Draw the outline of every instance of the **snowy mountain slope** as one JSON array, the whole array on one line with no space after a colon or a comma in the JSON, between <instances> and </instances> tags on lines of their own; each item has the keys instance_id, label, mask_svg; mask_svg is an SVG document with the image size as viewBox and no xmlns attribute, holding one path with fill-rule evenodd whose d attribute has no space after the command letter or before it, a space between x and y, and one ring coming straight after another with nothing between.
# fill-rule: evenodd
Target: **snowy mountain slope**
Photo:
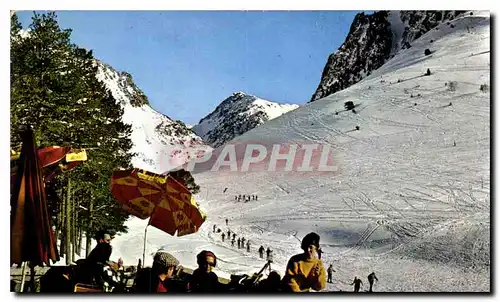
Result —
<instances>
[{"instance_id":1,"label":"snowy mountain slope","mask_svg":"<svg viewBox=\"0 0 500 302\"><path fill-rule=\"evenodd\" d=\"M145 169L153 172L160 173L167 171L170 166L168 160L172 154L172 148L187 148L194 145L204 145L202 139L195 134L182 123L178 121L174 121L167 116L155 111L149 104L147 98L141 90L133 83L131 75L125 72L118 72L108 65L98 61L99 70L98 79L104 82L106 86L112 93L115 99L121 104L124 109L124 114L122 118L125 123L132 125L132 133L131 137L133 145L131 152L138 154L131 160L134 167Z\"/></svg>"},{"instance_id":2,"label":"snowy mountain slope","mask_svg":"<svg viewBox=\"0 0 500 302\"><path fill-rule=\"evenodd\" d=\"M474 12L457 18L448 26L428 32L369 76L348 88L280 116L238 137L232 141L257 141L264 137L278 142L307 141L333 145L339 171L331 175L317 173L255 172L251 173L207 172L194 175L202 190L197 198L209 217L198 233L178 238L169 236L153 228L148 229L146 264L151 264L153 254L159 247L173 253L185 266L196 267L195 255L203 249L213 250L220 259L216 272L225 277L232 273L255 273L264 262L255 251L261 244L274 250L273 268L283 275L288 258L301 250L299 240L311 230L320 234L325 266L332 263L336 271L333 284L328 284L328 291L352 291L351 281L355 275L364 279L374 270L380 281L375 284L374 291L490 291L490 256L489 252L490 220L490 95L488 89L481 91L480 85L490 85L490 12ZM141 256L145 221L131 219L128 223L129 233L115 239L112 258L123 257L126 263L136 263ZM251 241L253 250L249 253L221 241L220 235L210 232L215 223L225 232L228 228ZM258 201L236 202L233 197L240 194L258 194ZM354 101L356 113L344 110L345 101ZM433 53L424 57L425 48L430 48ZM433 72L430 76L422 76L428 68ZM225 217L231 220L226 228L224 221Z\"/></svg>"},{"instance_id":3,"label":"snowy mountain slope","mask_svg":"<svg viewBox=\"0 0 500 302\"><path fill-rule=\"evenodd\" d=\"M195 125L192 129L195 133L204 139L204 141L214 147L218 147L237 136L242 134L258 126L287 112L295 109L300 106L292 104L279 104L261 99L252 95L248 95L242 92L238 92L226 99L211 113L200 120L199 124Z\"/></svg>"},{"instance_id":4,"label":"snowy mountain slope","mask_svg":"<svg viewBox=\"0 0 500 302\"><path fill-rule=\"evenodd\" d=\"M345 41L336 52L330 55L323 71L322 77L316 91L311 98L311 102L327 96L336 92L342 90L359 81L381 66L390 58L397 54L400 49L410 48L412 42L438 25L455 18L464 11L379 11L367 16L363 12L356 15Z\"/></svg>"}]
</instances>

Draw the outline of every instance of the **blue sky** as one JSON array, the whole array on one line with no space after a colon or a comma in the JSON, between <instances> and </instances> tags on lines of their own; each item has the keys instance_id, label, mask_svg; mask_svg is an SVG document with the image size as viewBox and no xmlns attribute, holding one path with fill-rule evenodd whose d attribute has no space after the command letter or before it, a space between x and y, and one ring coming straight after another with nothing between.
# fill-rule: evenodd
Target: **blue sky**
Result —
<instances>
[{"instance_id":1,"label":"blue sky","mask_svg":"<svg viewBox=\"0 0 500 302\"><path fill-rule=\"evenodd\" d=\"M132 75L135 83L147 95L152 106L160 112L189 124L195 124L234 92L241 91L273 102L303 104L309 101L317 86L329 54L335 51L343 42L357 11L253 11L249 12L241 11L61 11L56 13L61 28L72 28L72 41L80 46L93 50L95 57L109 64L118 71L127 71ZM17 12L23 27L28 27L33 12Z\"/></svg>"}]
</instances>

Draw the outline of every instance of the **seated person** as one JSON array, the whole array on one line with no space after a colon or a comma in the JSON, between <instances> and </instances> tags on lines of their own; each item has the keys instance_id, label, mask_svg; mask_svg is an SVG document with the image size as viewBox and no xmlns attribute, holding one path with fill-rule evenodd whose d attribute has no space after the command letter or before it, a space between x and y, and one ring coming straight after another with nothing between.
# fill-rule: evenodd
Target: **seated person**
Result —
<instances>
[{"instance_id":1,"label":"seated person","mask_svg":"<svg viewBox=\"0 0 500 302\"><path fill-rule=\"evenodd\" d=\"M164 292L175 291L171 282L170 282L175 272L179 266L179 261L175 257L168 253L160 251L155 254L152 268L145 268L138 272L137 274L133 291L138 292Z\"/></svg>"},{"instance_id":2,"label":"seated person","mask_svg":"<svg viewBox=\"0 0 500 302\"><path fill-rule=\"evenodd\" d=\"M198 267L194 272L189 283L189 287L192 292L217 292L222 290L222 286L218 280L218 276L212 271L216 264L216 257L213 252L204 250L197 255L197 259Z\"/></svg>"}]
</instances>

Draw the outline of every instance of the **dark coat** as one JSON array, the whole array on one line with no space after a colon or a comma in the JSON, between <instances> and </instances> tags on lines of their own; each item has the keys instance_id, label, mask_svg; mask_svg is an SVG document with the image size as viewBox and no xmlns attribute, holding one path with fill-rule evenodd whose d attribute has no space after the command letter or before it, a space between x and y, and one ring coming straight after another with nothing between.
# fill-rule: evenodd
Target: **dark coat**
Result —
<instances>
[{"instance_id":1,"label":"dark coat","mask_svg":"<svg viewBox=\"0 0 500 302\"><path fill-rule=\"evenodd\" d=\"M159 282L162 282L152 269L148 267L141 270L137 273L134 284L133 289L134 292L156 292ZM184 280L177 280L173 278L170 278L163 281L163 285L167 290L167 292L186 292L186 286Z\"/></svg>"},{"instance_id":2,"label":"dark coat","mask_svg":"<svg viewBox=\"0 0 500 302\"><path fill-rule=\"evenodd\" d=\"M105 263L110 260L109 259L112 253L112 248L110 244L105 242L100 242L102 243L98 243L96 247L91 251L89 255L86 259L86 263L89 264L96 264L100 262Z\"/></svg>"},{"instance_id":3,"label":"dark coat","mask_svg":"<svg viewBox=\"0 0 500 302\"><path fill-rule=\"evenodd\" d=\"M112 252L112 248L110 244L105 242L101 242L91 251L89 255L85 260L81 271L79 275L79 281L85 283L89 283L91 284L95 282L100 283L100 277L102 274L102 265L106 265L110 257Z\"/></svg>"},{"instance_id":4,"label":"dark coat","mask_svg":"<svg viewBox=\"0 0 500 302\"><path fill-rule=\"evenodd\" d=\"M189 283L189 287L192 292L220 292L222 289L222 284L218 280L217 275L213 272L208 273L198 268L194 271L192 275Z\"/></svg>"}]
</instances>

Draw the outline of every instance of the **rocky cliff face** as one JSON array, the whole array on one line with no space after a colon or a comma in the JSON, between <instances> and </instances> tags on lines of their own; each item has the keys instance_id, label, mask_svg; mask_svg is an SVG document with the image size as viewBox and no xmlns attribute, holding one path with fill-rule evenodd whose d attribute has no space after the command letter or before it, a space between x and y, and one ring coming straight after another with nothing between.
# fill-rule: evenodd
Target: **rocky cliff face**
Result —
<instances>
[{"instance_id":1,"label":"rocky cliff face","mask_svg":"<svg viewBox=\"0 0 500 302\"><path fill-rule=\"evenodd\" d=\"M98 79L104 82L107 88L112 92L113 96L125 110L122 119L125 123L132 125L132 133L131 138L134 145L131 151L137 155L131 160L134 167L145 169L157 173L163 173L172 168L172 165L182 165L187 158L183 156L182 151L194 146L204 145L203 140L199 137L181 121L175 121L163 114L158 112L151 107L146 96L134 83L131 75L125 72L119 72L115 70L110 66L101 62L97 62L99 68Z\"/></svg>"},{"instance_id":2,"label":"rocky cliff face","mask_svg":"<svg viewBox=\"0 0 500 302\"><path fill-rule=\"evenodd\" d=\"M322 77L317 89L311 98L311 102L317 100L344 89L359 81L381 66L400 50L411 47L411 43L427 32L441 23L452 20L465 11L380 11L370 15L362 13L356 15L344 42L336 52L330 55L323 71Z\"/></svg>"}]
</instances>

